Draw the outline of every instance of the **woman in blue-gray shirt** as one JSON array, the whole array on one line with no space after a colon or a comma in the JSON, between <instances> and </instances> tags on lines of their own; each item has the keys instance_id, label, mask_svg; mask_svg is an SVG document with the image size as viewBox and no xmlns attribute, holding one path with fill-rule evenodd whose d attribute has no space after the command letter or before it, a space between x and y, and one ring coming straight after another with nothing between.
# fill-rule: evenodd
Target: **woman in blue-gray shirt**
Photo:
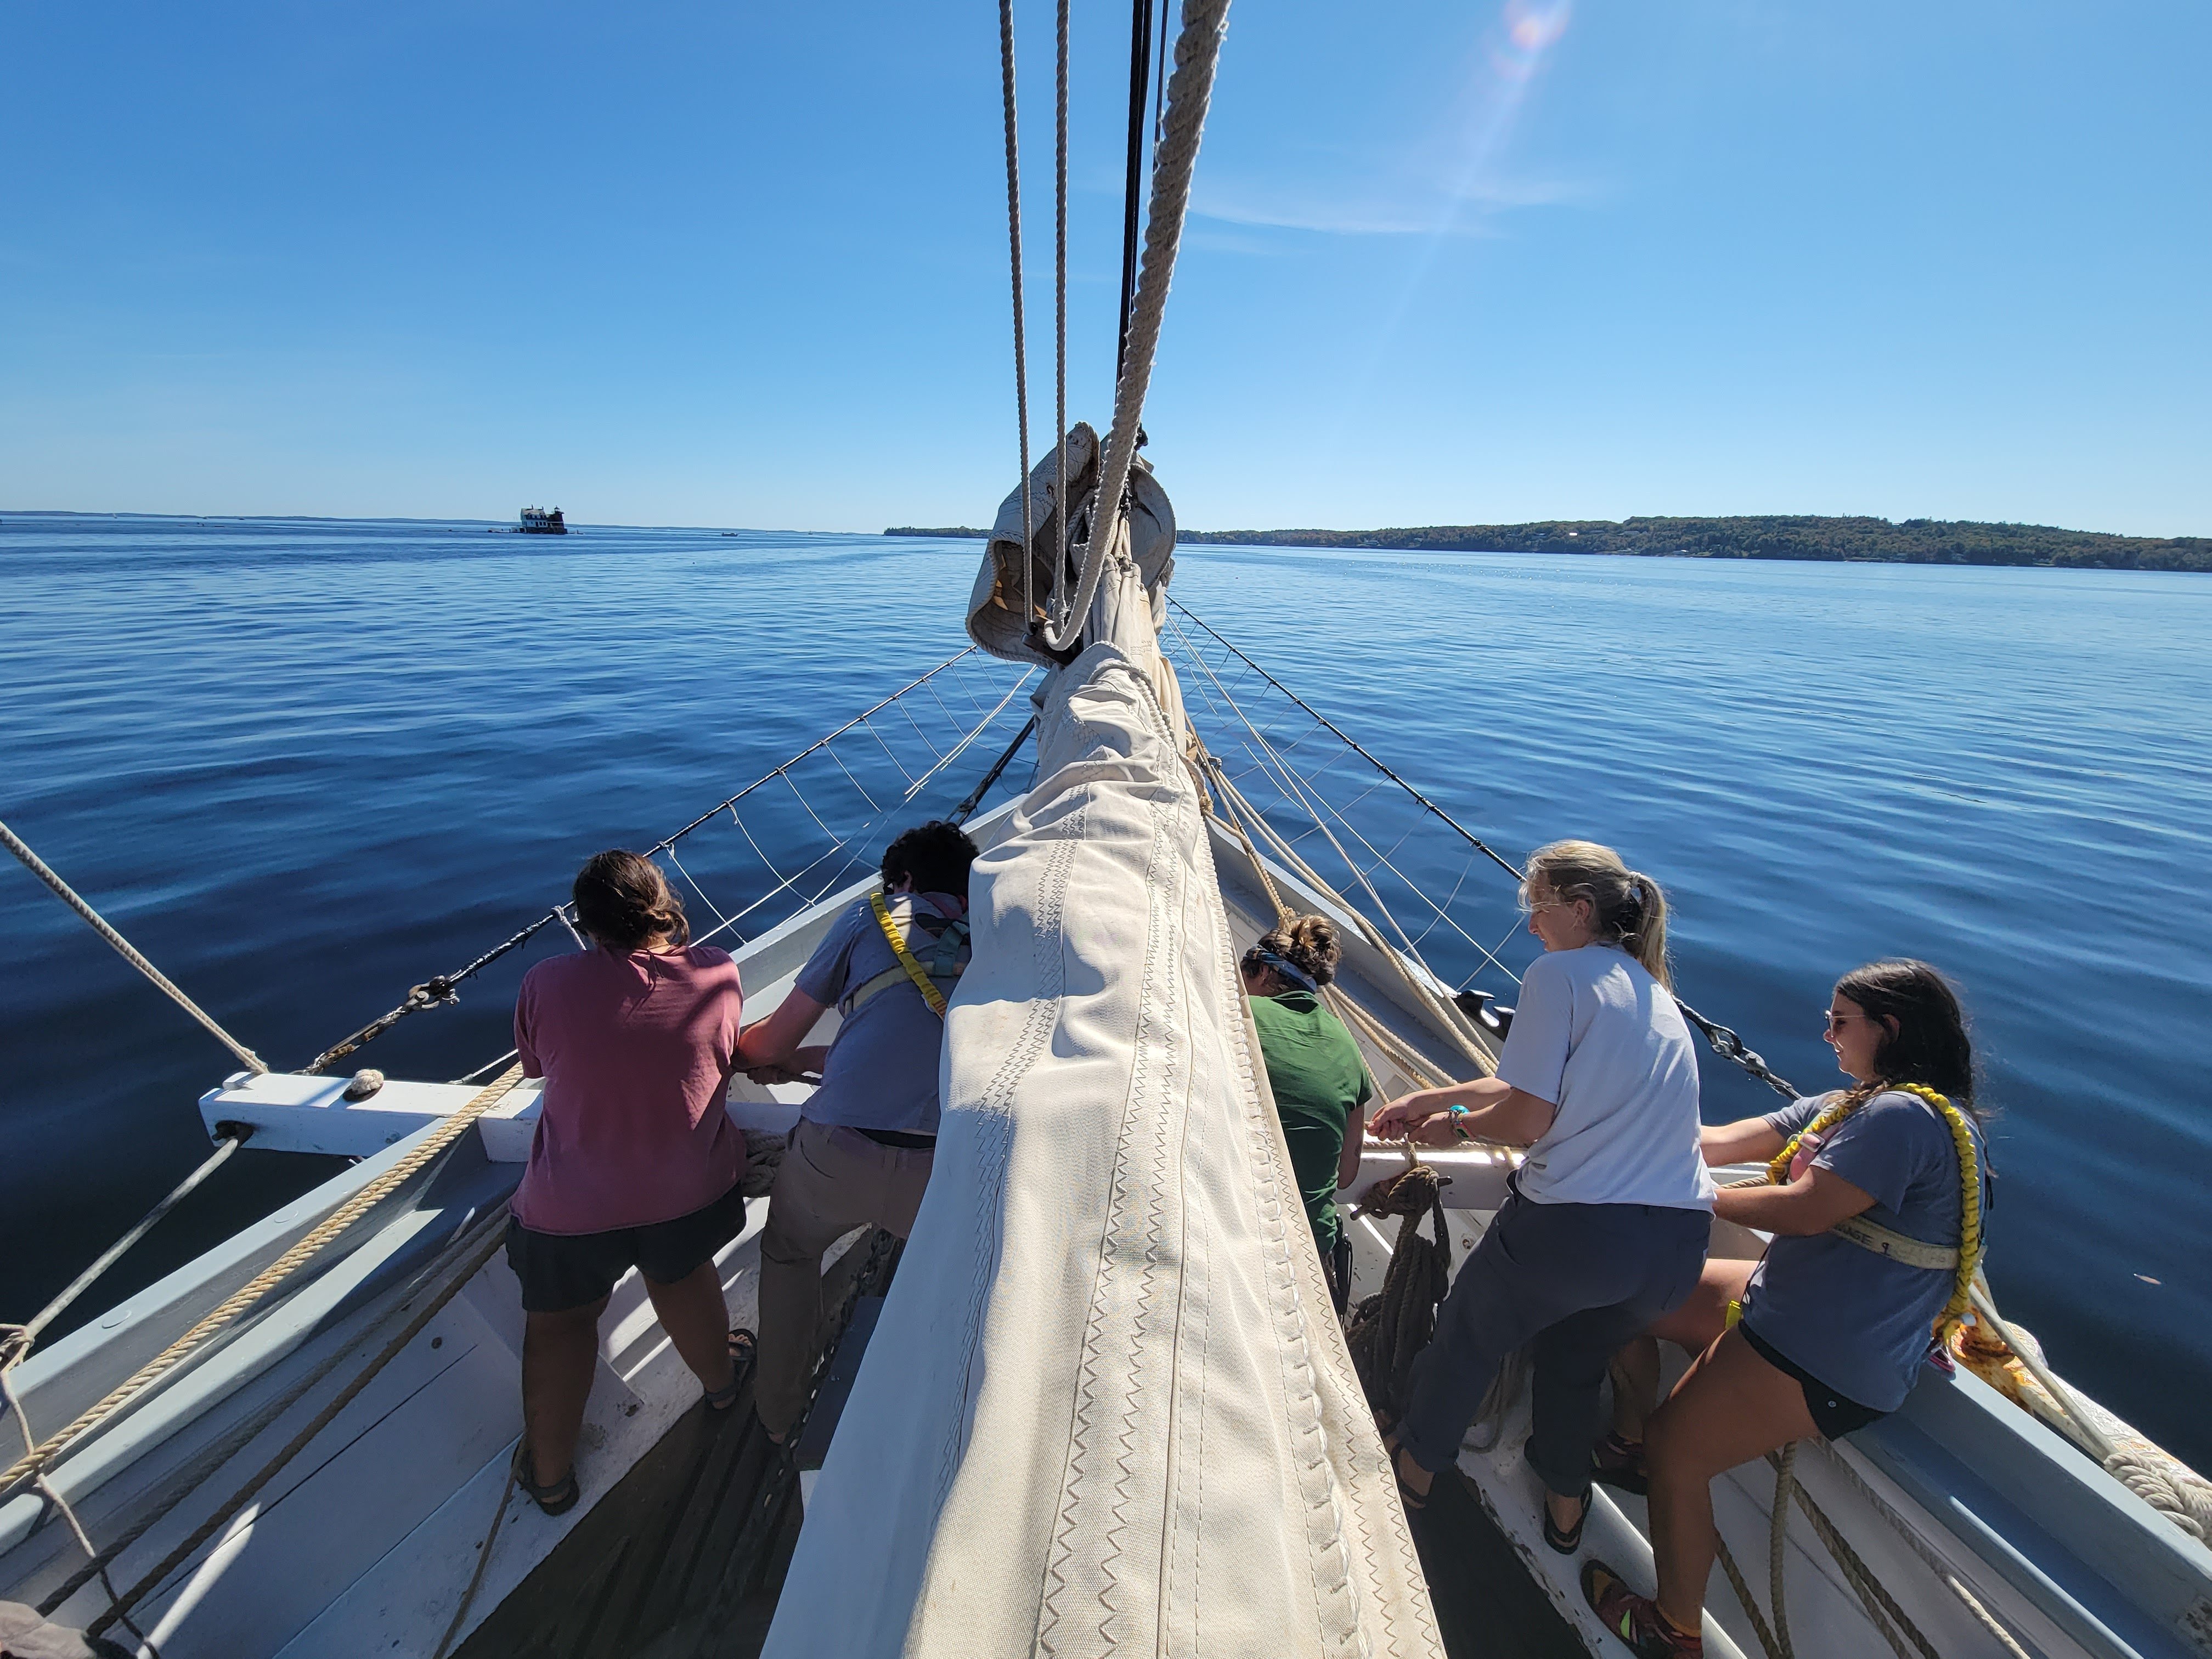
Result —
<instances>
[{"instance_id":1,"label":"woman in blue-gray shirt","mask_svg":"<svg viewBox=\"0 0 2212 1659\"><path fill-rule=\"evenodd\" d=\"M1710 1261L1692 1298L1651 1329L1698 1356L1650 1422L1641 1449L1615 1435L1597 1453L1597 1478L1648 1493L1659 1590L1656 1601L1634 1595L1601 1562L1584 1565L1584 1593L1608 1626L1647 1659L1698 1654L1704 1589L1715 1556L1709 1481L1716 1474L1812 1434L1836 1439L1902 1405L1945 1327L1964 1312L1988 1195L1969 1039L1957 995L1939 972L1918 961L1884 961L1857 969L1836 983L1826 1034L1852 1088L1703 1133L1707 1162L1769 1161L1767 1181L1720 1189L1716 1215L1774 1236L1762 1261Z\"/></svg>"}]
</instances>

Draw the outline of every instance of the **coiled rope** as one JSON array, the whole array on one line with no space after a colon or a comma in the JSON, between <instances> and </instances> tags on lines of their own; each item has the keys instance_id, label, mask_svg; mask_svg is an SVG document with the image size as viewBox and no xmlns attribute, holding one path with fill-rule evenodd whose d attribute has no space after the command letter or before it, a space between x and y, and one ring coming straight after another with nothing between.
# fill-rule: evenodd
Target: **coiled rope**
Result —
<instances>
[{"instance_id":1,"label":"coiled rope","mask_svg":"<svg viewBox=\"0 0 2212 1659\"><path fill-rule=\"evenodd\" d=\"M0 822L0 842L59 898L127 961L233 1053L252 1072L263 1074L270 1069L255 1053L236 1039L134 947L6 824Z\"/></svg>"},{"instance_id":2,"label":"coiled rope","mask_svg":"<svg viewBox=\"0 0 2212 1659\"><path fill-rule=\"evenodd\" d=\"M1228 0L1186 0L1159 143L1155 155L1144 248L1101 477L1077 587L1071 601L1038 630L1040 641L1049 651L1066 651L1079 636L1121 523L1122 499L1135 454L1137 434L1154 362L1226 21ZM1002 40L1011 51L1011 21L1002 21ZM1011 131L1012 100L1010 70L1006 100ZM1002 0L1002 16L1007 14L1012 0ZM1024 494L1028 471L1024 448Z\"/></svg>"},{"instance_id":3,"label":"coiled rope","mask_svg":"<svg viewBox=\"0 0 2212 1659\"><path fill-rule=\"evenodd\" d=\"M259 1273L51 1439L31 1446L0 1474L0 1504L15 1495L76 1443L154 1386L197 1350L262 1300L389 1196L429 1165L522 1079L521 1066L513 1066L450 1115L428 1129L413 1149L331 1214Z\"/></svg>"}]
</instances>

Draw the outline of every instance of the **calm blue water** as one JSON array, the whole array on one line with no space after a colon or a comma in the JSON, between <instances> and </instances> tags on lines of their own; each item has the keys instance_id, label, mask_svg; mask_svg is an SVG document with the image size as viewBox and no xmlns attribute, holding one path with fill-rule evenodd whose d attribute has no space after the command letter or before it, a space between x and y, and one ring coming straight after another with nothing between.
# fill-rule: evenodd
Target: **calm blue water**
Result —
<instances>
[{"instance_id":1,"label":"calm blue water","mask_svg":"<svg viewBox=\"0 0 2212 1659\"><path fill-rule=\"evenodd\" d=\"M2001 1298L2090 1390L2203 1468L2212 1438L2190 1408L2212 1379L2212 1190L2199 1066L2212 962L2211 579L2153 574L1494 556L1340 555L1196 547L1182 555L1176 594L1504 850L1571 833L1612 842L1673 890L1682 991L1808 1088L1833 1079L1817 1015L1837 971L1879 953L1922 954L1956 975L1975 1013L2002 1177L1990 1273ZM581 854L657 838L955 648L978 544L754 532L592 530L562 541L489 537L482 526L9 515L0 527L0 812L157 962L278 1066L296 1066L434 972L453 969L559 898ZM13 866L0 871L0 1316L21 1318L205 1152L193 1101L229 1068L226 1057ZM328 1170L319 1160L246 1152L105 1285L110 1301ZM453 1077L504 1050L516 959L362 1056L399 1075ZM1768 1097L1709 1058L1707 1117L1759 1110ZM1457 878L1462 848L1403 851L1422 880ZM942 780L962 793L989 758L982 745ZM1480 896L1504 931L1503 884Z\"/></svg>"}]
</instances>

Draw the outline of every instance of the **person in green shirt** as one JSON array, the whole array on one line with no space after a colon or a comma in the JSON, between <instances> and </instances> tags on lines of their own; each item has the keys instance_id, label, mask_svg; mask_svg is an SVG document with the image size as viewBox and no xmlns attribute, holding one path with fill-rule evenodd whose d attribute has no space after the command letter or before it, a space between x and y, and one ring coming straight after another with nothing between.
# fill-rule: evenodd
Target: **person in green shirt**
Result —
<instances>
[{"instance_id":1,"label":"person in green shirt","mask_svg":"<svg viewBox=\"0 0 2212 1659\"><path fill-rule=\"evenodd\" d=\"M1322 1004L1318 989L1332 981L1341 953L1334 926L1319 915L1289 917L1243 954L1241 973L1293 1170L1317 1248L1340 1307L1346 1293L1338 1279L1337 1248L1341 1226L1334 1194L1352 1182L1358 1170L1364 1112L1373 1088L1356 1042L1343 1024Z\"/></svg>"}]
</instances>

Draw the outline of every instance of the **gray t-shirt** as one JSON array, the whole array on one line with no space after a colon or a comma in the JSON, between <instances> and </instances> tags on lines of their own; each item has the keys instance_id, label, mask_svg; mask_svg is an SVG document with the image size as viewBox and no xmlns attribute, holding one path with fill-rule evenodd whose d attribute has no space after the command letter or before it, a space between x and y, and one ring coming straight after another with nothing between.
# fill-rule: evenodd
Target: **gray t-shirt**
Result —
<instances>
[{"instance_id":1,"label":"gray t-shirt","mask_svg":"<svg viewBox=\"0 0 2212 1659\"><path fill-rule=\"evenodd\" d=\"M823 1126L935 1134L940 1120L939 1077L945 1023L928 1006L916 985L896 983L873 995L842 1021L824 1065L823 1082L803 1108L803 1117ZM865 897L839 916L796 977L795 989L816 1001L831 1006L898 963ZM958 899L946 894L926 894L913 901L918 910L955 918L965 914ZM912 950L914 929L906 930Z\"/></svg>"},{"instance_id":2,"label":"gray t-shirt","mask_svg":"<svg viewBox=\"0 0 2212 1659\"><path fill-rule=\"evenodd\" d=\"M1953 1293L1954 1273L1901 1263L1830 1232L1803 1237L1776 1236L1753 1275L1744 1298L1743 1322L1774 1349L1849 1399L1875 1410L1893 1412L1910 1393L1930 1347L1933 1321ZM1810 1160L1875 1197L1863 1219L1921 1242L1956 1247L1960 1240L1962 1188L1955 1141L1943 1115L1915 1095L1891 1091L1875 1097L1829 1133ZM1803 1098L1764 1120L1787 1138L1802 1129L1833 1096ZM1973 1133L1986 1208L1988 1169L1978 1130Z\"/></svg>"},{"instance_id":3,"label":"gray t-shirt","mask_svg":"<svg viewBox=\"0 0 2212 1659\"><path fill-rule=\"evenodd\" d=\"M1519 1004L1497 1067L1497 1078L1558 1107L1552 1125L1530 1148L1516 1180L1522 1195L1537 1203L1626 1204L1711 1211L1715 1189L1699 1148L1699 1076L1686 1025L1672 996L1637 961L1610 945L1546 952L1531 963L1522 980Z\"/></svg>"}]
</instances>

